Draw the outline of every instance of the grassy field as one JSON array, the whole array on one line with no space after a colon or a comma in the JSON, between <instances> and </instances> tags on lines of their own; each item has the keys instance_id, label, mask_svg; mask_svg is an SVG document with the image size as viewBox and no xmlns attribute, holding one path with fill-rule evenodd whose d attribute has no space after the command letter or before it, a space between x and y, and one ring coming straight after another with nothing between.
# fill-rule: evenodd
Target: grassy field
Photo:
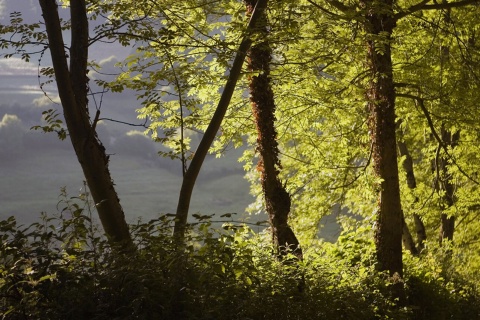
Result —
<instances>
[{"instance_id":1,"label":"grassy field","mask_svg":"<svg viewBox=\"0 0 480 320\"><path fill-rule=\"evenodd\" d=\"M26 223L31 222L43 211L51 212L56 210L56 206L61 187L66 187L71 196L77 196L83 186L83 178L80 167L72 152L65 150L57 150L53 153L40 153L32 157L21 157L2 166L1 171L2 177L0 185L0 192L1 206L0 217L4 218L14 214L20 221ZM161 163L151 163L132 157L119 157L112 156L111 165L111 172L128 219L131 222L139 218L150 219L161 213L170 213L175 211L181 183L181 173L161 168ZM240 164L227 158L207 160L194 192L191 208L191 212L218 213L232 212L243 213L245 208L253 199L249 194L249 185L243 178ZM232 165L236 165L236 170L230 170Z\"/></svg>"},{"instance_id":2,"label":"grassy field","mask_svg":"<svg viewBox=\"0 0 480 320\"><path fill-rule=\"evenodd\" d=\"M1 219L14 215L20 223L29 224L37 220L41 212L56 213L61 188L65 186L70 196L76 196L83 191L83 178L80 167L71 150L55 150L55 152L38 153L33 157L21 157L1 167L2 178L0 184ZM181 182L181 173L173 171L170 165L163 169L161 164L171 160L162 159L152 162L129 156L111 156L111 172L129 223L136 223L139 219L146 221L157 217L163 213L175 213ZM235 150L220 159L210 155L199 177L194 191L189 213L215 214L215 220L225 213L235 213L230 220L254 222L267 220L266 215L248 215L244 209L255 199L249 193L249 184L243 177L242 165L237 161L240 152ZM334 214L323 218L321 222L324 226L319 235L329 241L334 241L339 231Z\"/></svg>"}]
</instances>

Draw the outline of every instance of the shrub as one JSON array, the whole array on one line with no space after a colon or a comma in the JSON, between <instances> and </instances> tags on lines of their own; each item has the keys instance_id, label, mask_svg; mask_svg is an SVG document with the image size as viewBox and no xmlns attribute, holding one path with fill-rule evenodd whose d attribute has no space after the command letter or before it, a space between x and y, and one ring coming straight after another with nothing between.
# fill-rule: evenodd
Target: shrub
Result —
<instances>
[{"instance_id":1,"label":"shrub","mask_svg":"<svg viewBox=\"0 0 480 320\"><path fill-rule=\"evenodd\" d=\"M304 261L289 259L278 262L267 231L255 233L244 224L225 223L222 229L215 230L208 216L198 216L198 223L193 224L184 246L177 246L171 238L172 215L164 215L148 222L140 222L130 227L137 251L129 254L111 248L98 231L92 218L92 207L85 195L69 199L63 191L59 214L53 217L43 214L40 221L27 227L18 225L13 217L0 222L0 235L2 242L0 249L0 312L4 319L264 319L270 320L297 319L479 319L480 307L478 291L471 280L454 273L454 267L445 268L447 257L440 251L432 250L420 257L405 256L405 279L408 302L406 306L399 307L389 299L386 278L375 271L374 247L370 228L359 222L345 229L335 244L317 242L304 249Z\"/></svg>"}]
</instances>

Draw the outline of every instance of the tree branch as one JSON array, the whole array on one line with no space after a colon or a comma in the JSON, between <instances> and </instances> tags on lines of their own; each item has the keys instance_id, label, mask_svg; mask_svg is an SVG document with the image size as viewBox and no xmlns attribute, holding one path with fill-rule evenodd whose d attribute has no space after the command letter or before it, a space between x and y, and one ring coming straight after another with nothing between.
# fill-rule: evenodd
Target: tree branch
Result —
<instances>
[{"instance_id":1,"label":"tree branch","mask_svg":"<svg viewBox=\"0 0 480 320\"><path fill-rule=\"evenodd\" d=\"M448 157L455 165L462 174L468 179L478 185L480 184L480 183L465 172L448 150L447 146L438 134L435 128L430 114L426 108L424 104L424 99L420 97L409 94L396 93L396 97L403 97L412 99L417 102L419 106L426 118L429 127L433 135L439 144L439 146L443 149L445 153Z\"/></svg>"},{"instance_id":2,"label":"tree branch","mask_svg":"<svg viewBox=\"0 0 480 320\"><path fill-rule=\"evenodd\" d=\"M85 0L78 0L70 2L71 22L71 36L70 59L70 76L75 97L77 104L77 108L87 108L87 101L88 83L87 72L88 50L88 23Z\"/></svg>"},{"instance_id":3,"label":"tree branch","mask_svg":"<svg viewBox=\"0 0 480 320\"><path fill-rule=\"evenodd\" d=\"M325 13L334 17L340 18L344 18L343 17L326 9L322 6L311 0L307 0L307 2L311 4L318 9Z\"/></svg>"},{"instance_id":4,"label":"tree branch","mask_svg":"<svg viewBox=\"0 0 480 320\"><path fill-rule=\"evenodd\" d=\"M398 20L412 13L423 10L447 9L466 6L472 4L476 4L480 3L480 0L466 0L455 2L446 2L430 4L430 5L426 4L431 0L424 0L419 3L410 7L403 11L397 13L394 16L395 19Z\"/></svg>"},{"instance_id":5,"label":"tree branch","mask_svg":"<svg viewBox=\"0 0 480 320\"><path fill-rule=\"evenodd\" d=\"M123 124L130 126L137 127L142 127L148 129L148 126L146 125L147 121L147 119L144 123L140 124L136 124L122 121L113 119L111 118L99 118L98 121L108 121Z\"/></svg>"},{"instance_id":6,"label":"tree branch","mask_svg":"<svg viewBox=\"0 0 480 320\"><path fill-rule=\"evenodd\" d=\"M351 7L345 5L339 1L335 0L326 0L327 3L339 10L345 13L346 12L352 9Z\"/></svg>"}]
</instances>

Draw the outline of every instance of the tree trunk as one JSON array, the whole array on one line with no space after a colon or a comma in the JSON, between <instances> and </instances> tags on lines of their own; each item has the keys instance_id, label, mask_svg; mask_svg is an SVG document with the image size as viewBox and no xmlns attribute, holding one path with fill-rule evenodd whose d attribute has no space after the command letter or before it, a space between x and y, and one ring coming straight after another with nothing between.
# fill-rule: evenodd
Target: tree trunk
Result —
<instances>
[{"instance_id":1,"label":"tree trunk","mask_svg":"<svg viewBox=\"0 0 480 320\"><path fill-rule=\"evenodd\" d=\"M395 93L393 79L391 52L391 36L396 23L393 17L393 0L384 0L380 2L369 0L365 0L360 3L365 13L365 27L367 35L367 64L370 74L370 80L366 92L367 103L370 115L369 120L369 129L373 147L372 154L375 174L380 181L378 187L379 196L376 213L377 217L375 233L376 252L379 270L388 272L393 282L392 291L393 296L400 298L404 289L401 280L403 273L402 250L402 233L404 222L400 199L399 183L397 159L395 123Z\"/></svg>"},{"instance_id":2,"label":"tree trunk","mask_svg":"<svg viewBox=\"0 0 480 320\"><path fill-rule=\"evenodd\" d=\"M436 182L439 189L444 191L442 207L442 211L443 211L453 206L456 200L454 193L455 186L452 180L452 176L448 171L448 160L446 156L437 159L440 171L442 176L438 177L441 180ZM441 217L441 225L439 239L440 245L445 240L453 241L455 218L454 216L449 216L442 212ZM452 149L457 145L460 135L459 131L453 134L442 126L441 131L441 137L444 144L451 147Z\"/></svg>"},{"instance_id":3,"label":"tree trunk","mask_svg":"<svg viewBox=\"0 0 480 320\"><path fill-rule=\"evenodd\" d=\"M402 234L402 241L405 249L409 251L413 255L418 255L418 251L413 238L407 224L404 222Z\"/></svg>"},{"instance_id":4,"label":"tree trunk","mask_svg":"<svg viewBox=\"0 0 480 320\"><path fill-rule=\"evenodd\" d=\"M131 246L132 242L128 226L108 169L108 157L103 146L98 139L94 127L90 122L87 104L87 96L88 80L87 75L88 41L88 24L85 0L72 1L70 5L71 10L72 36L72 42L70 50L70 72L68 68L58 11L58 7L55 0L39 0L45 22L58 91L61 101L67 127L77 158L80 163L106 235L112 243L120 243L125 246Z\"/></svg>"},{"instance_id":5,"label":"tree trunk","mask_svg":"<svg viewBox=\"0 0 480 320\"><path fill-rule=\"evenodd\" d=\"M258 0L257 4L248 24L246 34L240 45L235 58L226 84L215 112L185 174L183 179L177 207L174 231L174 235L178 243L182 243L184 238L187 224L188 213L193 189L197 178L204 160L212 143L214 140L228 107L244 62L247 53L252 43L250 36L256 25L257 21L262 14L266 7L267 0Z\"/></svg>"},{"instance_id":6,"label":"tree trunk","mask_svg":"<svg viewBox=\"0 0 480 320\"><path fill-rule=\"evenodd\" d=\"M426 240L426 234L425 227L418 214L414 213L413 215L417 237L417 246L416 246L406 223L405 221L403 231L402 238L405 248L410 251L414 255L418 255L424 247L424 243ZM408 186L412 190L416 188L416 181L413 168L413 160L409 152L406 144L403 140L403 133L399 128L401 120L397 122L397 127L399 136L398 139L397 144L400 157L405 157L404 161L402 162L402 166L405 172ZM418 198L414 201L417 202Z\"/></svg>"},{"instance_id":7,"label":"tree trunk","mask_svg":"<svg viewBox=\"0 0 480 320\"><path fill-rule=\"evenodd\" d=\"M279 178L279 172L281 165L278 155L277 133L275 127L275 107L274 95L271 87L270 78L271 49L267 39L268 34L266 13L264 13L259 20L255 31L261 41L249 50L248 69L259 74L249 78L250 98L257 130L257 148L260 158L257 168L261 174L261 183L265 200L266 210L271 224L273 239L278 251L279 258L290 251L301 260L302 252L297 238L288 224L288 217L291 206L291 198ZM247 15L251 15L254 8L255 0L246 0Z\"/></svg>"},{"instance_id":8,"label":"tree trunk","mask_svg":"<svg viewBox=\"0 0 480 320\"><path fill-rule=\"evenodd\" d=\"M417 248L419 252L423 252L421 251L425 249L425 243L427 239L426 231L425 226L423 222L418 214L414 214L414 219L415 229L417 237Z\"/></svg>"}]
</instances>

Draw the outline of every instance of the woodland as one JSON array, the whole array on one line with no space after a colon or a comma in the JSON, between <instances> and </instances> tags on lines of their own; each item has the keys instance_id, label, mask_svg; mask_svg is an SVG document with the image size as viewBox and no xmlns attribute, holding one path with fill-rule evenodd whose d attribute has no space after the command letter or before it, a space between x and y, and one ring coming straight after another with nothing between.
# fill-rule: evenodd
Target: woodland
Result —
<instances>
[{"instance_id":1,"label":"woodland","mask_svg":"<svg viewBox=\"0 0 480 320\"><path fill-rule=\"evenodd\" d=\"M25 23L20 12L10 12L10 24L0 26L0 46L4 58L19 57L27 61L49 56L52 63L39 67L41 83L56 83L61 102L60 108L43 110L44 122L32 128L71 142L84 175L87 191L77 197L62 191L59 212L40 215L38 222L24 227L12 217L0 222L0 316L9 319L480 319L480 151L480 22L479 0L220 0L40 0L39 23ZM163 148L159 155L181 163L183 178L176 212L148 221L128 225L109 170L109 155L95 129L102 116L101 106L92 102L104 92L134 91L140 106L132 110L146 125L145 133ZM259 232L225 214L217 216L198 214L189 204L206 155L223 156L231 147L245 150L241 158L255 201L246 210L253 215L264 211L268 216L268 227ZM113 43L136 49L134 53L116 65L117 74L103 74L99 62L88 57L90 46ZM332 214L333 208L341 208L337 218L343 230L334 244L318 238L322 217Z\"/></svg>"}]
</instances>

